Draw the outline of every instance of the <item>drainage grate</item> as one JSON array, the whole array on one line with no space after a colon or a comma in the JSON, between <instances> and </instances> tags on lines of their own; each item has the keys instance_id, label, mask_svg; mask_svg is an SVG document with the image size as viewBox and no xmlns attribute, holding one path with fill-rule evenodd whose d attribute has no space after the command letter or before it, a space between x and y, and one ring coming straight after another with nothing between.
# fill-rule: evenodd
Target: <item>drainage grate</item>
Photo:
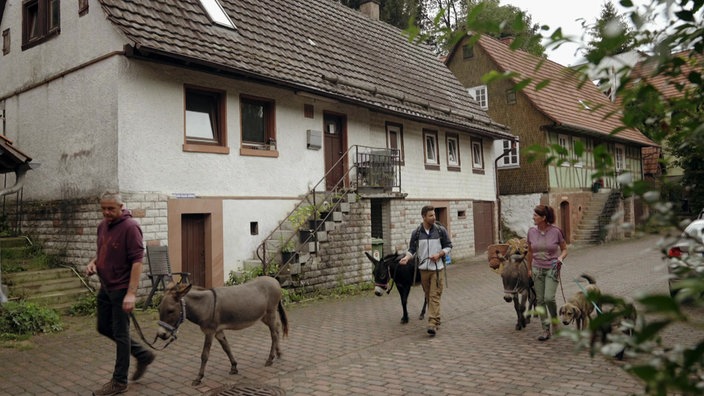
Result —
<instances>
[{"instance_id":1,"label":"drainage grate","mask_svg":"<svg viewBox=\"0 0 704 396\"><path fill-rule=\"evenodd\" d=\"M208 396L283 396L287 393L283 389L273 386L262 384L236 384L222 387L211 392Z\"/></svg>"}]
</instances>

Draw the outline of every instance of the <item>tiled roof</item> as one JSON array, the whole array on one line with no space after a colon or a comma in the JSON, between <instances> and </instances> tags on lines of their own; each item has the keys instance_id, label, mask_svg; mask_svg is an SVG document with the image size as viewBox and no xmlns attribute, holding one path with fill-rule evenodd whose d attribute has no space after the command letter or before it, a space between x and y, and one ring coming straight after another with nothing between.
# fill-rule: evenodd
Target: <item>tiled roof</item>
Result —
<instances>
[{"instance_id":1,"label":"tiled roof","mask_svg":"<svg viewBox=\"0 0 704 396\"><path fill-rule=\"evenodd\" d=\"M214 69L346 101L380 111L404 115L412 118L499 138L511 137L506 127L495 123L470 98L462 86L427 46L410 43L400 30L379 20L373 20L332 0L219 0L236 27L236 31L221 27L210 22L198 0L100 0L109 20L122 32L138 52L208 66Z\"/></svg>"},{"instance_id":2,"label":"tiled roof","mask_svg":"<svg viewBox=\"0 0 704 396\"><path fill-rule=\"evenodd\" d=\"M694 86L688 79L689 73L696 70L697 65L699 69L704 68L704 57L692 50L686 50L672 55L673 58L679 57L686 62L679 68L680 73L675 76L671 76L666 73L660 72L656 73L656 67L657 57L648 57L636 64L630 74L635 82L639 79L645 80L660 92L666 98L672 98L683 97L683 92L676 86L688 87Z\"/></svg>"},{"instance_id":3,"label":"tiled roof","mask_svg":"<svg viewBox=\"0 0 704 396\"><path fill-rule=\"evenodd\" d=\"M537 109L554 122L556 127L563 127L594 136L608 136L617 128L624 127L618 115L618 107L614 104L594 85L588 81L579 87L580 81L575 71L547 59L541 58L520 50L512 51L507 44L487 36L481 36L477 43L495 63L499 72L515 72L521 75L511 79L516 83L530 76L533 81L522 91ZM628 128L610 136L615 140L619 140L638 144L644 146L657 145L636 129ZM534 89L543 80L551 80L548 85L539 90ZM452 55L456 55L459 44Z\"/></svg>"}]
</instances>

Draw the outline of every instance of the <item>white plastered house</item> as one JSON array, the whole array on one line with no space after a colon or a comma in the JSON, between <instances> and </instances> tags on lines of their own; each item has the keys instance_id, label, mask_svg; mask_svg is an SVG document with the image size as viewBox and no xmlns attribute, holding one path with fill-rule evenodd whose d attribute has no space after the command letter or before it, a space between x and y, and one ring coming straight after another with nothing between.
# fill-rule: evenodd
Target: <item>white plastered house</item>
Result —
<instances>
[{"instance_id":1,"label":"white plastered house","mask_svg":"<svg viewBox=\"0 0 704 396\"><path fill-rule=\"evenodd\" d=\"M209 287L223 284L231 271L240 271L302 201L315 191L342 192L349 199L340 220L327 232L325 246L318 246L305 259L299 274L309 288L369 280L370 266L363 253L382 241L386 251L404 248L425 204L433 204L452 235L457 259L480 254L496 239L494 144L513 137L507 128L492 121L428 47L410 42L402 31L378 20L378 4L372 1L355 11L332 1L118 0L0 0L0 29L3 33L3 54L0 58L0 106L3 134L42 165L26 180L16 213L24 230L80 268L93 255L96 225L100 219L97 197L106 189L119 190L143 229L146 246L168 245L172 269L191 271L194 283ZM370 154L387 160L380 179L369 179Z\"/></svg>"}]
</instances>

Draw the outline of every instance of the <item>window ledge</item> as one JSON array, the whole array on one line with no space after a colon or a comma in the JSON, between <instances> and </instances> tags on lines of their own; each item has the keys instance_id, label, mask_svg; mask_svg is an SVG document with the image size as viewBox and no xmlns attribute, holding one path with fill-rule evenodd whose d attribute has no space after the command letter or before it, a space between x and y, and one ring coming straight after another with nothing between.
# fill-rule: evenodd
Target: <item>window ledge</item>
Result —
<instances>
[{"instance_id":1,"label":"window ledge","mask_svg":"<svg viewBox=\"0 0 704 396\"><path fill-rule=\"evenodd\" d=\"M453 165L449 165L447 168L448 171L459 172L461 171L461 167L459 166Z\"/></svg>"},{"instance_id":2,"label":"window ledge","mask_svg":"<svg viewBox=\"0 0 704 396\"><path fill-rule=\"evenodd\" d=\"M261 157L278 158L279 155L278 150L264 150L245 148L240 148L240 156L254 156Z\"/></svg>"},{"instance_id":3,"label":"window ledge","mask_svg":"<svg viewBox=\"0 0 704 396\"><path fill-rule=\"evenodd\" d=\"M483 169L473 169L473 173L476 174L480 174L484 175L485 174L485 170Z\"/></svg>"},{"instance_id":4,"label":"window ledge","mask_svg":"<svg viewBox=\"0 0 704 396\"><path fill-rule=\"evenodd\" d=\"M225 146L207 145L201 144L185 143L183 146L183 151L188 152L197 152L219 154L230 154L230 148Z\"/></svg>"},{"instance_id":5,"label":"window ledge","mask_svg":"<svg viewBox=\"0 0 704 396\"><path fill-rule=\"evenodd\" d=\"M440 166L435 164L425 164L425 169L428 170L436 170L436 171L440 170Z\"/></svg>"}]
</instances>

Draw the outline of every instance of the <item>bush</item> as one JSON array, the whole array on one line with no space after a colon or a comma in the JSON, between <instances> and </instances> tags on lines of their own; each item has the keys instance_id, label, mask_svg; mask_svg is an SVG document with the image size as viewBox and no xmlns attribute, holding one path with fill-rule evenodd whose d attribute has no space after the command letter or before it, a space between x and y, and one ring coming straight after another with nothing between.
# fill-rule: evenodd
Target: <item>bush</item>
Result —
<instances>
[{"instance_id":1,"label":"bush","mask_svg":"<svg viewBox=\"0 0 704 396\"><path fill-rule=\"evenodd\" d=\"M94 316L96 312L97 302L97 298L95 294L91 294L86 296L82 297L74 304L69 308L68 314L72 316Z\"/></svg>"},{"instance_id":2,"label":"bush","mask_svg":"<svg viewBox=\"0 0 704 396\"><path fill-rule=\"evenodd\" d=\"M55 310L44 307L40 307L33 303L27 302L18 302L10 301L0 307L0 333L21 334L32 334L58 332L63 330L61 320L59 315Z\"/></svg>"}]
</instances>

